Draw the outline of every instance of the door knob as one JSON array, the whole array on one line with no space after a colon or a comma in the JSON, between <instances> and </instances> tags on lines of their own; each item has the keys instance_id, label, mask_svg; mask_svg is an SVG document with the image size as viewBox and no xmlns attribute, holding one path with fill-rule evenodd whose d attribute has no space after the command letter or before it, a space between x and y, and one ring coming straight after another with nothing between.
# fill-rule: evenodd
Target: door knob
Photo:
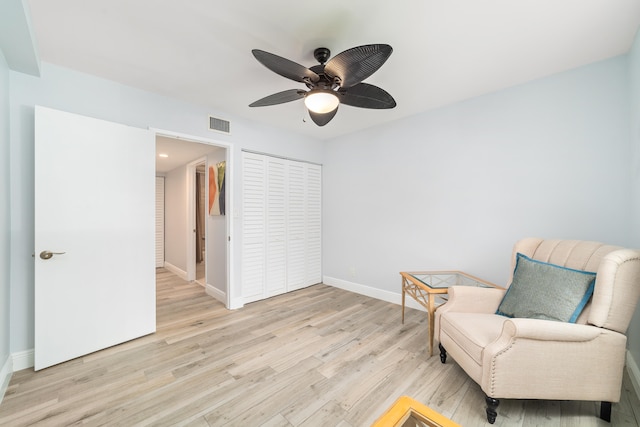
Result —
<instances>
[{"instance_id":1,"label":"door knob","mask_svg":"<svg viewBox=\"0 0 640 427\"><path fill-rule=\"evenodd\" d=\"M53 252L45 250L46 251L42 251L39 255L41 259L46 260L47 260L53 257L53 255L61 255L66 253L64 252Z\"/></svg>"}]
</instances>

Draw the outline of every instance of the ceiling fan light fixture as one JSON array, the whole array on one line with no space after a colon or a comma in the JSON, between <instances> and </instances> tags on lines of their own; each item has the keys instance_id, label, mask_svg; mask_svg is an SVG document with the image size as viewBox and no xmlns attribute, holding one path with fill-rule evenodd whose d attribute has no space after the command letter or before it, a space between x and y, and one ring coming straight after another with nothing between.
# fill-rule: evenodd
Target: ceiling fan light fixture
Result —
<instances>
[{"instance_id":1,"label":"ceiling fan light fixture","mask_svg":"<svg viewBox=\"0 0 640 427\"><path fill-rule=\"evenodd\" d=\"M321 114L326 114L336 109L340 102L338 97L332 90L322 89L315 89L310 91L306 94L304 99L305 105L310 111Z\"/></svg>"}]
</instances>

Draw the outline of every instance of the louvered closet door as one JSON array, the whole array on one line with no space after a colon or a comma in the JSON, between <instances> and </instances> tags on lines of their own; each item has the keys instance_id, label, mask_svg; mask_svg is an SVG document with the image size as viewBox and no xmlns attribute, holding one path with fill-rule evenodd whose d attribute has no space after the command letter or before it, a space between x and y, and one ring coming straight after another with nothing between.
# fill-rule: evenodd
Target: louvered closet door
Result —
<instances>
[{"instance_id":1,"label":"louvered closet door","mask_svg":"<svg viewBox=\"0 0 640 427\"><path fill-rule=\"evenodd\" d=\"M243 153L243 180L242 189L243 199L242 210L243 222L242 257L242 294L245 303L258 300L264 298L265 254L266 226L265 222L266 216L266 162L264 156L247 153Z\"/></svg>"},{"instance_id":2,"label":"louvered closet door","mask_svg":"<svg viewBox=\"0 0 640 427\"><path fill-rule=\"evenodd\" d=\"M287 250L286 246L287 234L286 201L287 161L279 158L266 157L267 167L266 181L267 185L266 202L266 258L265 297L269 297L286 292L287 274Z\"/></svg>"},{"instance_id":3,"label":"louvered closet door","mask_svg":"<svg viewBox=\"0 0 640 427\"><path fill-rule=\"evenodd\" d=\"M318 165L308 164L306 174L306 265L306 270L305 284L308 286L322 282L322 260L321 256L322 226L321 218L322 212L321 196L322 192L322 168Z\"/></svg>"},{"instance_id":4,"label":"louvered closet door","mask_svg":"<svg viewBox=\"0 0 640 427\"><path fill-rule=\"evenodd\" d=\"M321 282L321 166L249 153L243 153L243 214L242 273L243 301L247 303Z\"/></svg>"},{"instance_id":5,"label":"louvered closet door","mask_svg":"<svg viewBox=\"0 0 640 427\"><path fill-rule=\"evenodd\" d=\"M306 163L296 162L289 162L288 167L288 208L287 229L288 233L287 244L287 290L292 291L306 286L306 193Z\"/></svg>"}]
</instances>

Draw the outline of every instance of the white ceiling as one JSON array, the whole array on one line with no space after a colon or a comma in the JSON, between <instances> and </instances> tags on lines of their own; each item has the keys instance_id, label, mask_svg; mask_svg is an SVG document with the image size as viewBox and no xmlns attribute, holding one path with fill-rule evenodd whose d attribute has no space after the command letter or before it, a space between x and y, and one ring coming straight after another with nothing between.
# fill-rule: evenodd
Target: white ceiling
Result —
<instances>
[{"instance_id":1,"label":"white ceiling","mask_svg":"<svg viewBox=\"0 0 640 427\"><path fill-rule=\"evenodd\" d=\"M397 1L365 0L325 0L313 3L296 0L248 1L176 0L28 0L39 53L42 60L116 81L139 88L207 106L216 114L243 117L324 139L359 130L556 73L628 52L640 22L640 0L407 0ZM341 106L337 116L321 129L307 119L302 101L269 107L249 108L251 102L278 91L305 87L271 72L253 58L250 49L259 48L308 66L316 65L312 52L317 46L329 47L334 55L351 47L372 43L388 43L395 51L382 68L365 81L381 87L393 95L399 105L394 110L370 110Z\"/></svg>"},{"instance_id":2,"label":"white ceiling","mask_svg":"<svg viewBox=\"0 0 640 427\"><path fill-rule=\"evenodd\" d=\"M225 150L223 148L201 143L180 139L161 136L156 136L156 173L166 173L180 166L185 165L201 158L218 150ZM165 154L169 157L160 157L159 154Z\"/></svg>"}]
</instances>

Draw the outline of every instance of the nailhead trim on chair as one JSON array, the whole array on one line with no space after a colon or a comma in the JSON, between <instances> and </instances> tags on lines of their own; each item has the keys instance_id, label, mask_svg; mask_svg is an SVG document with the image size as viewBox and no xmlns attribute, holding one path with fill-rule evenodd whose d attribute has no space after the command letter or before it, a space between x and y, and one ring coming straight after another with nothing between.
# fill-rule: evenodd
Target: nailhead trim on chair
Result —
<instances>
[{"instance_id":1,"label":"nailhead trim on chair","mask_svg":"<svg viewBox=\"0 0 640 427\"><path fill-rule=\"evenodd\" d=\"M621 264L620 263L620 267L628 262L636 262L640 261L640 257L635 257L637 258L630 258L626 260ZM608 324L610 321L610 317L612 313L612 309L609 309L607 313L607 318L604 324ZM620 268L619 267L616 271L615 278L614 276L614 281L617 279ZM612 292L612 300L615 300L615 297ZM613 292L617 291L614 287ZM626 331L624 333L626 336ZM628 328L627 326L627 330L628 332Z\"/></svg>"},{"instance_id":2,"label":"nailhead trim on chair","mask_svg":"<svg viewBox=\"0 0 640 427\"><path fill-rule=\"evenodd\" d=\"M511 349L515 344L517 340L512 340L509 346L503 349L503 350L496 354L496 355L497 356L492 359L491 368L491 391L492 397L495 392L494 385L495 387L495 375L496 369L495 365L497 357L505 353Z\"/></svg>"}]
</instances>

